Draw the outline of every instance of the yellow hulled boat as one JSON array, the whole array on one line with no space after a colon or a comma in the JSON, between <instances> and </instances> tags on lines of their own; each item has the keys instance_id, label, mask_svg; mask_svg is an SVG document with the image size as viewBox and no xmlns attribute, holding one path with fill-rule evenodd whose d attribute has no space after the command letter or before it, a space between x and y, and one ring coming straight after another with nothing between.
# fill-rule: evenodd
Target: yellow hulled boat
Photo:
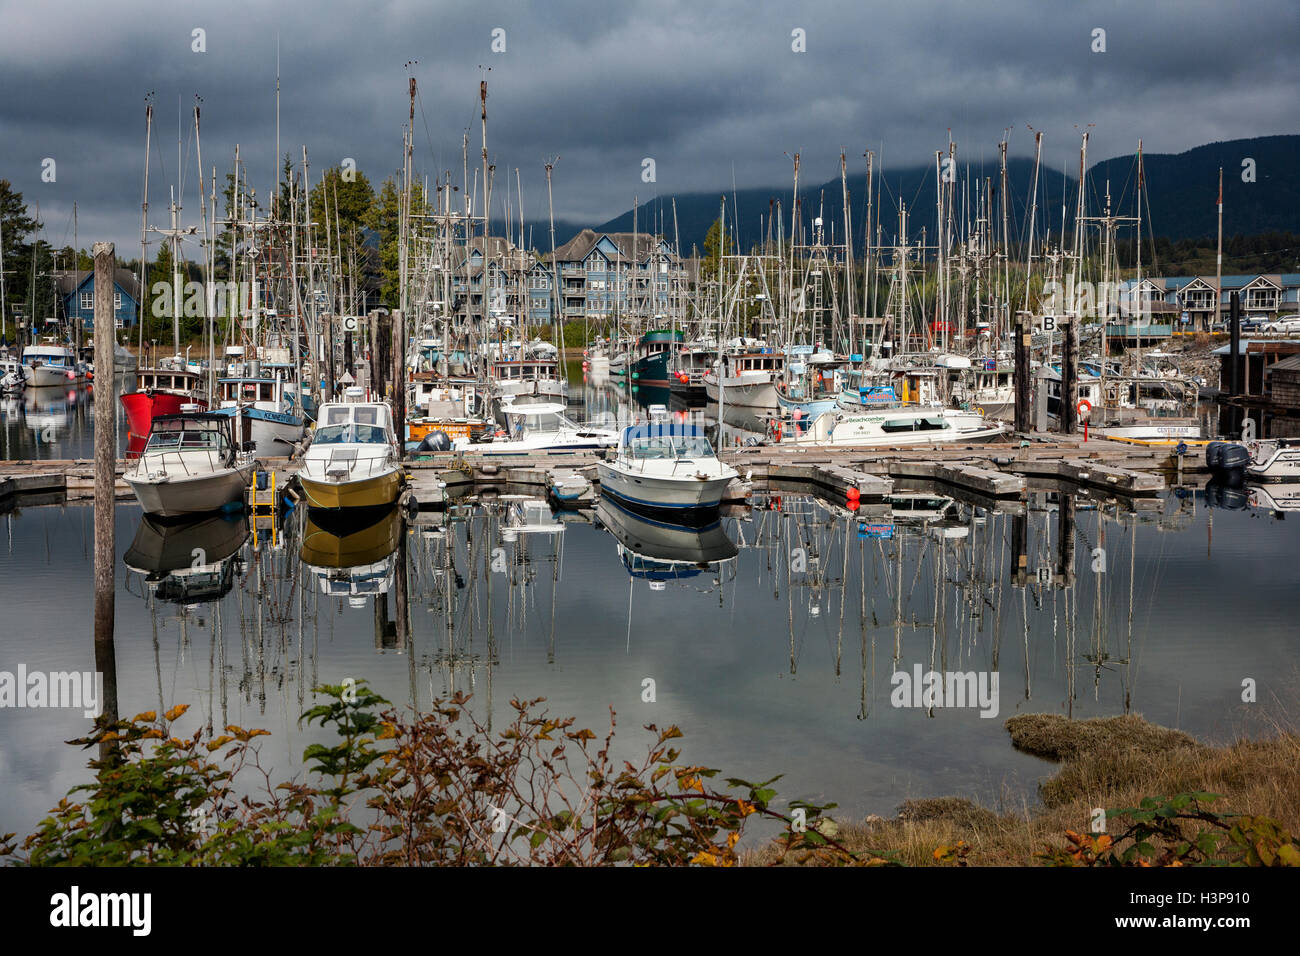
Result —
<instances>
[{"instance_id":1,"label":"yellow hulled boat","mask_svg":"<svg viewBox=\"0 0 1300 956\"><path fill-rule=\"evenodd\" d=\"M317 426L310 446L305 453L298 478L309 506L314 509L338 511L388 507L395 503L401 494L404 476L390 408L382 403L344 402L323 404L317 415Z\"/></svg>"}]
</instances>

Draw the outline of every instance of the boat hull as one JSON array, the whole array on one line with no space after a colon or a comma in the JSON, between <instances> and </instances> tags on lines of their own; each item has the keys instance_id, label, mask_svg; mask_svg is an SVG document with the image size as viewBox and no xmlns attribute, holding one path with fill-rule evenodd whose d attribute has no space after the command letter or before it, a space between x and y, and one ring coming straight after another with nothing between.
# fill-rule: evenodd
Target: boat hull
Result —
<instances>
[{"instance_id":1,"label":"boat hull","mask_svg":"<svg viewBox=\"0 0 1300 956\"><path fill-rule=\"evenodd\" d=\"M716 377L705 378L704 384L706 395L711 402L718 403L721 391L725 390L725 400L728 405L767 411L774 411L778 407L776 386L771 380L752 383L725 383L725 389L720 389Z\"/></svg>"},{"instance_id":2,"label":"boat hull","mask_svg":"<svg viewBox=\"0 0 1300 956\"><path fill-rule=\"evenodd\" d=\"M400 470L395 469L386 473L352 481L322 481L306 477L300 473L299 482L310 508L325 511L346 511L388 508L396 502L401 493L402 477Z\"/></svg>"},{"instance_id":3,"label":"boat hull","mask_svg":"<svg viewBox=\"0 0 1300 956\"><path fill-rule=\"evenodd\" d=\"M84 373L80 373L76 370L65 366L45 365L29 366L31 373L28 384L34 387L65 386L72 382L82 381L85 377Z\"/></svg>"},{"instance_id":4,"label":"boat hull","mask_svg":"<svg viewBox=\"0 0 1300 956\"><path fill-rule=\"evenodd\" d=\"M692 475L671 478L644 474L619 468L616 463L598 462L601 494L612 497L629 509L676 515L675 521L715 513L728 486L735 476L731 472L700 480Z\"/></svg>"},{"instance_id":5,"label":"boat hull","mask_svg":"<svg viewBox=\"0 0 1300 956\"><path fill-rule=\"evenodd\" d=\"M153 418L164 415L173 415L181 413L183 405L194 404L201 410L207 410L207 401L174 393L155 391L151 393L143 391L120 395L120 400L125 412L130 433L139 437L147 437L151 431Z\"/></svg>"},{"instance_id":6,"label":"boat hull","mask_svg":"<svg viewBox=\"0 0 1300 956\"><path fill-rule=\"evenodd\" d=\"M226 469L198 476L191 476L153 478L135 473L126 475L125 479L146 513L166 517L201 514L216 511L234 503L243 504L247 488L251 482L254 466L251 462L238 468Z\"/></svg>"}]
</instances>

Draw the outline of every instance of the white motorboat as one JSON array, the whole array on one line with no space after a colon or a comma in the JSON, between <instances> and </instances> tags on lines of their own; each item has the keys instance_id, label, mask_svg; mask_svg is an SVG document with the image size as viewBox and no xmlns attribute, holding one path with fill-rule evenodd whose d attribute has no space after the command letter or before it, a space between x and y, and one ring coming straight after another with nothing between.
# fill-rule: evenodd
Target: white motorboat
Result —
<instances>
[{"instance_id":1,"label":"white motorboat","mask_svg":"<svg viewBox=\"0 0 1300 956\"><path fill-rule=\"evenodd\" d=\"M1004 422L991 420L975 412L932 406L896 406L859 412L852 412L839 409L826 412L815 420L807 431L796 435L787 434L778 441L782 445L845 446L887 446L986 441L1010 432L1010 425Z\"/></svg>"},{"instance_id":2,"label":"white motorboat","mask_svg":"<svg viewBox=\"0 0 1300 956\"><path fill-rule=\"evenodd\" d=\"M738 554L738 547L727 535L719 519L703 526L688 526L655 521L624 508L615 500L602 498L596 505L596 514L600 522L617 540L619 557L631 577L657 582L695 578L708 571L715 571L724 563L734 560Z\"/></svg>"},{"instance_id":3,"label":"white motorboat","mask_svg":"<svg viewBox=\"0 0 1300 956\"><path fill-rule=\"evenodd\" d=\"M682 517L694 512L716 511L730 482L738 476L736 470L718 460L701 426L662 423L631 425L623 429L617 450L610 460L598 462L601 496L609 495L627 507L669 512Z\"/></svg>"},{"instance_id":4,"label":"white motorboat","mask_svg":"<svg viewBox=\"0 0 1300 956\"><path fill-rule=\"evenodd\" d=\"M62 386L85 379L85 369L77 361L72 350L64 345L31 345L24 349L22 355L22 364L28 368L28 383L34 387L53 386Z\"/></svg>"},{"instance_id":5,"label":"white motorboat","mask_svg":"<svg viewBox=\"0 0 1300 956\"><path fill-rule=\"evenodd\" d=\"M190 413L155 418L145 449L125 474L125 479L146 513L169 517L217 511L236 503L242 505L255 468L253 456L238 452L233 441L230 417L205 413Z\"/></svg>"},{"instance_id":6,"label":"white motorboat","mask_svg":"<svg viewBox=\"0 0 1300 956\"><path fill-rule=\"evenodd\" d=\"M596 450L617 445L619 437L617 432L576 423L565 417L566 406L558 403L511 404L502 407L501 411L510 421L510 434L485 442L476 443L466 438L453 439L453 450L490 455L523 454L556 451Z\"/></svg>"},{"instance_id":7,"label":"white motorboat","mask_svg":"<svg viewBox=\"0 0 1300 956\"><path fill-rule=\"evenodd\" d=\"M382 403L345 402L322 404L311 445L303 455L303 465L297 476L310 508L333 511L391 507L400 495L403 482L400 454L389 406ZM362 392L359 387L348 391Z\"/></svg>"},{"instance_id":8,"label":"white motorboat","mask_svg":"<svg viewBox=\"0 0 1300 956\"><path fill-rule=\"evenodd\" d=\"M1300 481L1300 443L1285 439L1247 441L1246 447L1251 457L1250 463L1246 466L1246 474L1251 479L1269 481L1273 480L1295 482Z\"/></svg>"}]
</instances>

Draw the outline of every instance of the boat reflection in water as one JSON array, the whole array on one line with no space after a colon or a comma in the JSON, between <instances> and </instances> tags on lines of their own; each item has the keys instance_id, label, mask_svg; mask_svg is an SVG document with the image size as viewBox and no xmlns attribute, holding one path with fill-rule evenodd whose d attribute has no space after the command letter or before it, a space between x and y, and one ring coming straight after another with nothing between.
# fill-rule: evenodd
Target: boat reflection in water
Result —
<instances>
[{"instance_id":1,"label":"boat reflection in water","mask_svg":"<svg viewBox=\"0 0 1300 956\"><path fill-rule=\"evenodd\" d=\"M241 561L238 553L251 532L245 515L213 514L189 520L175 521L144 514L134 539L123 560L127 567L143 575L147 586L159 600L183 604L215 602L230 591Z\"/></svg>"},{"instance_id":2,"label":"boat reflection in water","mask_svg":"<svg viewBox=\"0 0 1300 956\"><path fill-rule=\"evenodd\" d=\"M299 557L310 573L314 575L323 594L347 598L351 607L364 607L368 596L387 594L392 587L397 563L396 554L403 530L400 507L393 506L376 518L350 520L345 516L334 516L316 509L308 509Z\"/></svg>"},{"instance_id":3,"label":"boat reflection in water","mask_svg":"<svg viewBox=\"0 0 1300 956\"><path fill-rule=\"evenodd\" d=\"M619 557L632 579L643 579L648 581L652 590L663 590L667 582L692 578L736 559L739 550L728 536L719 519L704 527L690 527L662 522L628 511L609 498L600 498L596 508L597 518L616 538Z\"/></svg>"}]
</instances>

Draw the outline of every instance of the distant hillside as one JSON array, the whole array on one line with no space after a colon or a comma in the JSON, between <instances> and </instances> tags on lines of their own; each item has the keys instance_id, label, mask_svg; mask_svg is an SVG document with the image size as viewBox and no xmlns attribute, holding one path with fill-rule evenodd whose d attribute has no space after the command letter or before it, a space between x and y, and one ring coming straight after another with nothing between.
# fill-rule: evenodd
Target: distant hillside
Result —
<instances>
[{"instance_id":1,"label":"distant hillside","mask_svg":"<svg viewBox=\"0 0 1300 956\"><path fill-rule=\"evenodd\" d=\"M1253 235L1270 232L1300 231L1300 135L1282 135L1213 143L1178 154L1144 154L1147 209L1143 209L1144 232L1175 240L1215 235L1218 167L1224 166L1224 235ZM888 242L897 235L899 204L905 202L909 211L909 238L917 240L923 227L932 237L935 217L935 170L930 166L883 170L883 181L878 171L875 185L883 194L884 215L875 210ZM750 189L727 193L727 217L732 224L739 209L741 249L762 240L773 199L781 201L785 235L789 237L791 185ZM1089 173L1088 213L1100 212L1109 179L1113 210L1124 216L1135 212L1136 155L1126 155L1092 164ZM1066 206L1066 231L1072 231L1078 180L1044 167L1040 171L1037 240L1049 229L1054 238L1061 232L1063 198ZM689 254L693 245L701 248L710 225L718 218L721 192L676 195L676 216L683 252ZM843 232L839 179L820 184L801 185L802 220L807 229L820 206L829 235L832 222L837 241ZM1010 228L1014 239L1026 236L1034 161L1026 158L1009 159ZM980 180L991 179L995 219L1001 216L997 155L968 159L959 156L959 180L973 192ZM640 230L661 221L670 242L673 234L672 197L659 197L637 210ZM866 208L864 170L848 178L855 244L862 246ZM598 231L631 231L632 209L594 228ZM1242 159L1255 159L1256 182L1242 182ZM557 243L573 236L578 228L557 222Z\"/></svg>"}]
</instances>

